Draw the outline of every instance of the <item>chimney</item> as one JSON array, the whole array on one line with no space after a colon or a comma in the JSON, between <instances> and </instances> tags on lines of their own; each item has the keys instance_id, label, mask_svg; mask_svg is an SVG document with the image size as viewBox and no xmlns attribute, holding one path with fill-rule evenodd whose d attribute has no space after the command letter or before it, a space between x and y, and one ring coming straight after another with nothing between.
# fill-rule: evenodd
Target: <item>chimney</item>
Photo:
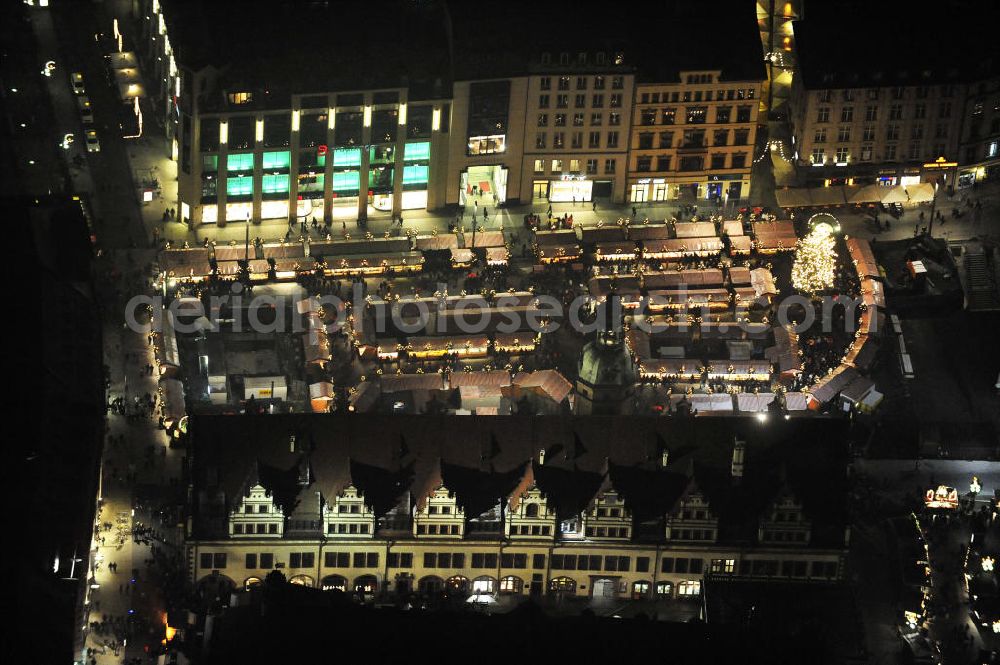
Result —
<instances>
[{"instance_id":1,"label":"chimney","mask_svg":"<svg viewBox=\"0 0 1000 665\"><path fill-rule=\"evenodd\" d=\"M669 451L666 449L664 449L661 454L661 468L667 468L669 461Z\"/></svg>"},{"instance_id":2,"label":"chimney","mask_svg":"<svg viewBox=\"0 0 1000 665\"><path fill-rule=\"evenodd\" d=\"M539 465L544 465L545 459L545 455L546 453L544 448L541 448L538 453L538 461Z\"/></svg>"},{"instance_id":3,"label":"chimney","mask_svg":"<svg viewBox=\"0 0 1000 665\"><path fill-rule=\"evenodd\" d=\"M731 469L731 474L733 479L738 482L743 477L745 448L745 443L737 438L735 438Z\"/></svg>"}]
</instances>

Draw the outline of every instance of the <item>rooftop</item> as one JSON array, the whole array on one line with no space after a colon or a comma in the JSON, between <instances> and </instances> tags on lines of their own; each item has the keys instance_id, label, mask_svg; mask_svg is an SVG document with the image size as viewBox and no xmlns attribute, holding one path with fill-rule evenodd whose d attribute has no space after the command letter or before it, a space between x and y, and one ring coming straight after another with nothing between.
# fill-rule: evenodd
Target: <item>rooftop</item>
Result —
<instances>
[{"instance_id":1,"label":"rooftop","mask_svg":"<svg viewBox=\"0 0 1000 665\"><path fill-rule=\"evenodd\" d=\"M249 477L290 478L305 458L319 489L330 502L351 478L379 515L384 515L409 491L414 499L439 476L473 518L482 506L495 505L498 496L510 496L530 465L539 485L565 517L580 513L607 475L637 520L660 519L693 479L720 518L720 539L745 540L756 535L756 520L769 503L787 490L800 500L813 524L813 543L843 543L844 510L845 474L845 430L842 421L823 419L773 421L765 426L751 419L571 417L428 416L296 415L258 416L193 416L190 424L194 481L197 499L195 530L206 538L224 532L228 504L241 497ZM745 475L735 483L729 473L736 436L747 441ZM272 492L287 512L293 509L299 489L275 480ZM661 451L669 451L669 467L660 469ZM544 465L538 463L538 451L546 449Z\"/></svg>"}]
</instances>

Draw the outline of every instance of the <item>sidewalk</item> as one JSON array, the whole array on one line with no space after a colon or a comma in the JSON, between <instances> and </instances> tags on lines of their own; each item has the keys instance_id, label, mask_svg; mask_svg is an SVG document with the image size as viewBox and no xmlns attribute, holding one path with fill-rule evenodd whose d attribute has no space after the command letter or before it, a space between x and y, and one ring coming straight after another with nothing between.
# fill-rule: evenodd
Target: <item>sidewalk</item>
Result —
<instances>
[{"instance_id":1,"label":"sidewalk","mask_svg":"<svg viewBox=\"0 0 1000 665\"><path fill-rule=\"evenodd\" d=\"M165 433L157 427L156 412L150 417L131 418L111 411L108 416L108 438L103 461L103 502L97 522L104 542L98 549L95 578L100 587L95 590L88 622L113 621L112 629L101 634L91 629L86 643L99 664L123 663L128 658L145 657L159 648L158 640L165 622L165 612L160 600L161 591L154 581L154 571L146 561L152 557L150 545L133 543L133 531L139 523L163 533L168 540L174 535L150 511L154 505L137 506L136 487L142 485L169 486L171 479L180 480L182 456L180 452L168 448ZM123 396L125 404L134 404L134 397L157 393L156 372L149 376L145 369L148 364L155 365L151 347L144 335L123 328L115 290L130 283L138 284L138 268L142 263L128 260L135 252L117 252L99 268L107 271L114 265L123 275L116 285L106 280L101 283L102 295L111 305L107 309L109 319L104 323L105 359L111 373L110 400ZM104 645L113 639L124 646L117 651ZM131 289L123 288L120 296L127 297ZM116 572L109 569L111 563L117 564Z\"/></svg>"},{"instance_id":2,"label":"sidewalk","mask_svg":"<svg viewBox=\"0 0 1000 665\"><path fill-rule=\"evenodd\" d=\"M161 218L165 203L158 201L143 207L144 221L149 229L159 229L160 238L176 243L201 244L206 237L219 243L244 242L246 222L230 222L224 227L208 224L197 227L192 231L185 225L175 221L163 222ZM590 226L600 221L610 224L623 217L632 218L632 203L612 205L599 203L595 213L590 202L551 204L553 215L559 217L566 213L572 215L576 223ZM549 204L544 202L535 204L519 204L497 209L490 204L488 221L477 220L477 224L487 230L499 230L501 220L506 233L520 233L524 228L523 221L525 214L536 213L544 218ZM450 224L456 221L456 212L432 213L425 211L408 211L403 213L402 234L411 229L419 235L426 235L433 232L446 233ZM332 222L330 233L334 238L341 238L345 232L353 237L369 232L380 238L386 231L399 234L399 227L387 218L372 218L361 228L355 220ZM662 202L636 203L636 219L655 221L678 217L682 202ZM250 238L259 237L266 242L276 242L284 239L289 227L286 219L275 219L250 224ZM698 207L698 215L718 214L718 208L703 200ZM462 220L467 233L471 233L473 205L469 205ZM310 235L314 240L325 236L310 228ZM292 232L292 238L297 239L301 233L296 225Z\"/></svg>"}]
</instances>

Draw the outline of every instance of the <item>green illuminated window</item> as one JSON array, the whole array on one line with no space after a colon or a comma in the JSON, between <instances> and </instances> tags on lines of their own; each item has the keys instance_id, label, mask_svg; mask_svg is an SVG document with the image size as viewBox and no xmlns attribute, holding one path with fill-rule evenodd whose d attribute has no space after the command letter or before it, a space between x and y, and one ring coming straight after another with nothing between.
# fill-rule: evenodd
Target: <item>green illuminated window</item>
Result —
<instances>
[{"instance_id":1,"label":"green illuminated window","mask_svg":"<svg viewBox=\"0 0 1000 665\"><path fill-rule=\"evenodd\" d=\"M216 172L218 169L218 155L203 155L202 160L202 168L203 172Z\"/></svg>"},{"instance_id":2,"label":"green illuminated window","mask_svg":"<svg viewBox=\"0 0 1000 665\"><path fill-rule=\"evenodd\" d=\"M253 153L237 153L233 154L229 154L227 160L227 171L248 171L253 170L253 165L254 157Z\"/></svg>"},{"instance_id":3,"label":"green illuminated window","mask_svg":"<svg viewBox=\"0 0 1000 665\"><path fill-rule=\"evenodd\" d=\"M253 191L253 178L244 176L245 177L233 177L227 178L226 185L227 196L233 196L252 195Z\"/></svg>"},{"instance_id":4,"label":"green illuminated window","mask_svg":"<svg viewBox=\"0 0 1000 665\"><path fill-rule=\"evenodd\" d=\"M263 175L262 188L263 193L287 193L289 190L289 176L286 174L278 175Z\"/></svg>"},{"instance_id":5,"label":"green illuminated window","mask_svg":"<svg viewBox=\"0 0 1000 665\"><path fill-rule=\"evenodd\" d=\"M290 164L290 151L277 151L273 152L263 152L263 170L283 168L288 168Z\"/></svg>"},{"instance_id":6,"label":"green illuminated window","mask_svg":"<svg viewBox=\"0 0 1000 665\"><path fill-rule=\"evenodd\" d=\"M352 148L348 149L338 149L334 151L334 167L360 166L361 162L361 150L358 148Z\"/></svg>"},{"instance_id":7,"label":"green illuminated window","mask_svg":"<svg viewBox=\"0 0 1000 665\"><path fill-rule=\"evenodd\" d=\"M430 142L414 142L406 144L404 154L404 161L408 162L413 161L418 161L429 160L430 156Z\"/></svg>"},{"instance_id":8,"label":"green illuminated window","mask_svg":"<svg viewBox=\"0 0 1000 665\"><path fill-rule=\"evenodd\" d=\"M316 160L316 165L321 167L325 166L326 162L326 154L321 154L323 155L317 155Z\"/></svg>"},{"instance_id":9,"label":"green illuminated window","mask_svg":"<svg viewBox=\"0 0 1000 665\"><path fill-rule=\"evenodd\" d=\"M428 182L428 177L429 167L425 165L411 165L409 166L404 166L403 175L403 184L424 184Z\"/></svg>"},{"instance_id":10,"label":"green illuminated window","mask_svg":"<svg viewBox=\"0 0 1000 665\"><path fill-rule=\"evenodd\" d=\"M356 191L360 189L360 172L356 171L346 171L342 172L333 172L333 182L332 187L334 191Z\"/></svg>"}]
</instances>

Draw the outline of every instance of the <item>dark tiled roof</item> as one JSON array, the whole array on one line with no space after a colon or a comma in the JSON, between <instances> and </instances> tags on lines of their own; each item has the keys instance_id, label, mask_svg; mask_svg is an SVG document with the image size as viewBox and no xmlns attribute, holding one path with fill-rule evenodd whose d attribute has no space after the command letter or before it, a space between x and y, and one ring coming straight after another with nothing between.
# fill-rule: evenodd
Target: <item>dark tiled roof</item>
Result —
<instances>
[{"instance_id":1,"label":"dark tiled roof","mask_svg":"<svg viewBox=\"0 0 1000 665\"><path fill-rule=\"evenodd\" d=\"M276 499L288 508L296 505L300 464L307 458L317 490L329 501L350 481L359 488L380 517L410 492L415 502L442 483L455 494L471 519L515 492L530 460L535 480L563 518L578 514L590 503L604 481L619 491L637 521L662 518L693 479L721 520L720 538L752 539L760 513L783 491L802 501L808 518L813 521L814 541L843 542L846 430L839 420L818 419L773 420L763 426L755 420L731 418L520 417L323 415L193 416L191 424L193 475L197 499L195 528L205 537L222 531L229 506L240 497L256 462L263 483L273 483ZM735 483L729 474L735 436L747 441L744 478ZM660 470L660 453L666 447L672 463ZM538 465L539 450L546 449L544 464ZM292 434L296 436L294 452L289 439Z\"/></svg>"}]
</instances>

